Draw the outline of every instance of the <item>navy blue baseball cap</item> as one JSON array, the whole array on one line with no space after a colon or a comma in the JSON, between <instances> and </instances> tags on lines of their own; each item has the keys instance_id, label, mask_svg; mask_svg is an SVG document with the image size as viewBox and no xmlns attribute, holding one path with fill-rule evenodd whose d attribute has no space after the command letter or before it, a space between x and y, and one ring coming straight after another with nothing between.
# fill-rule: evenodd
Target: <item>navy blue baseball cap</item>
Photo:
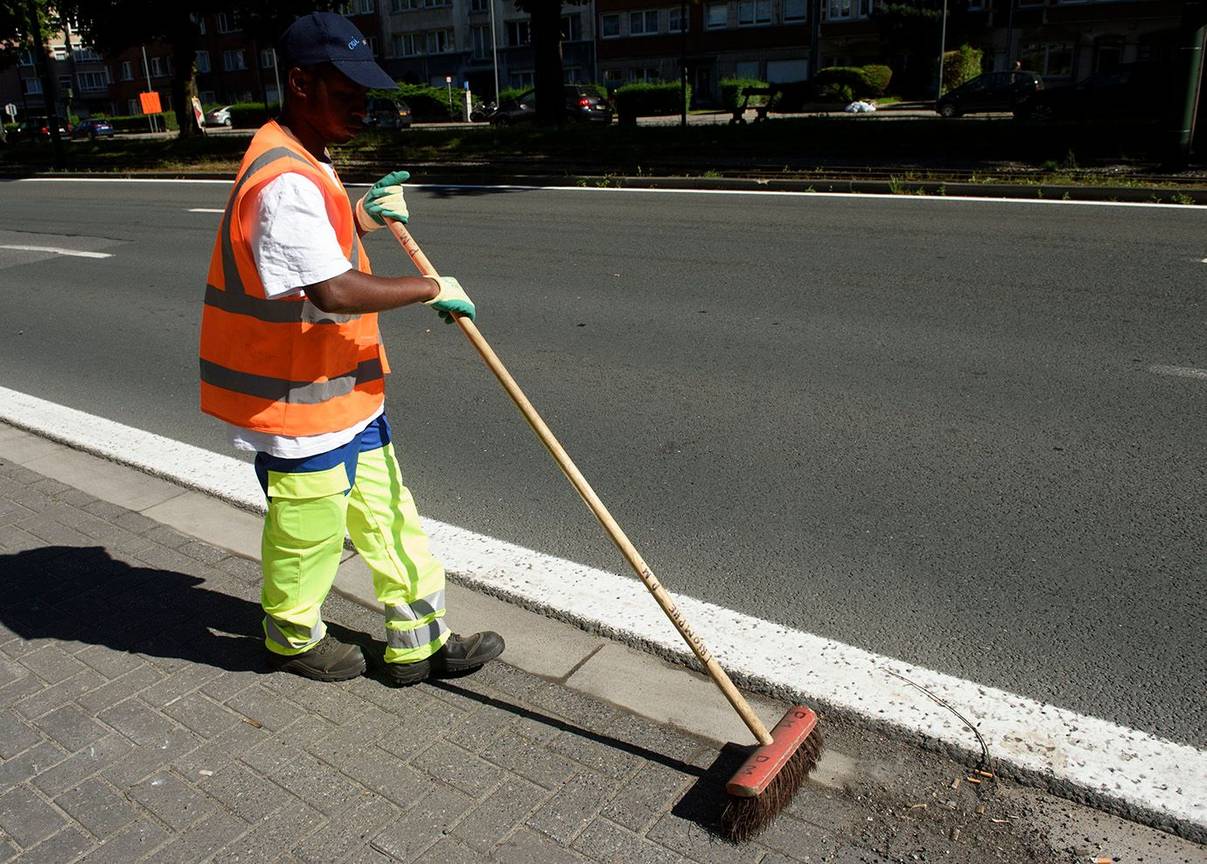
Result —
<instances>
[{"instance_id":1,"label":"navy blue baseball cap","mask_svg":"<svg viewBox=\"0 0 1207 864\"><path fill-rule=\"evenodd\" d=\"M357 28L342 15L331 12L314 12L296 19L284 32L278 41L278 50L286 68L330 63L353 82L370 89L395 89L398 85L375 61L367 41Z\"/></svg>"}]
</instances>

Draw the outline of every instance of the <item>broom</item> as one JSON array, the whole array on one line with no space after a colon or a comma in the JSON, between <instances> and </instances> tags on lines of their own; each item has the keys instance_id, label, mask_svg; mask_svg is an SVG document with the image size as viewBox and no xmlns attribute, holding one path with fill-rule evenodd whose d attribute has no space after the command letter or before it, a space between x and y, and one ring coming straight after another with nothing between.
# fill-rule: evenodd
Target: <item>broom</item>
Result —
<instances>
[{"instance_id":1,"label":"broom","mask_svg":"<svg viewBox=\"0 0 1207 864\"><path fill-rule=\"evenodd\" d=\"M471 320L455 312L452 316L499 381L566 476L717 685L759 743L725 788L729 798L721 819L722 832L733 841L744 841L760 833L789 803L817 763L823 745L815 713L805 705L793 706L770 733L715 659L687 623L674 602L595 493ZM387 219L388 226L422 275L437 276L437 272L403 224Z\"/></svg>"}]
</instances>

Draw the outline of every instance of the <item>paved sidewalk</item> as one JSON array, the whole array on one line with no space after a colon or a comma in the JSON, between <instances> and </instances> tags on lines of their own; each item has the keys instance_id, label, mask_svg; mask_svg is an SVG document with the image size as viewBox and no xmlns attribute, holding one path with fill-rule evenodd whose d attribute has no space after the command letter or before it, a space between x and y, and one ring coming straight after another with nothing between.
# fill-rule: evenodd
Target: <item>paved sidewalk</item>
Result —
<instances>
[{"instance_id":1,"label":"paved sidewalk","mask_svg":"<svg viewBox=\"0 0 1207 864\"><path fill-rule=\"evenodd\" d=\"M1086 861L1086 852L1123 837L1140 854L1114 860L1199 861L1195 847L1144 829L1004 784L993 794L951 779L967 772L957 764L883 738L830 724L831 753L861 752L873 769L840 781L817 777L759 841L735 847L714 835L725 781L740 752L611 706L564 684L573 674L550 680L501 662L454 681L393 690L371 676L340 684L322 684L268 671L259 638L259 564L16 464L6 453L65 453L0 424L0 797L0 862L389 862L710 862L875 864L936 859L951 862ZM333 632L380 656L380 614L333 593L324 611ZM1045 823L1027 819L1047 807L1054 813Z\"/></svg>"}]
</instances>

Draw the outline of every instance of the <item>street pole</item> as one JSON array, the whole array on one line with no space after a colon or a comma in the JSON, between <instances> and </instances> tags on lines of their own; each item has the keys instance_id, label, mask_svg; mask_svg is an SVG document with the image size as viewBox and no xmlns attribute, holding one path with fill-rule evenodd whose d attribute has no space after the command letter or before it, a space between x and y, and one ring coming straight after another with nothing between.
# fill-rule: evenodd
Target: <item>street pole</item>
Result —
<instances>
[{"instance_id":1,"label":"street pole","mask_svg":"<svg viewBox=\"0 0 1207 864\"><path fill-rule=\"evenodd\" d=\"M942 98L943 93L943 82L945 43L945 38L947 15L947 0L943 0L941 20L941 30L938 63L938 77L937 94L936 99Z\"/></svg>"},{"instance_id":2,"label":"street pole","mask_svg":"<svg viewBox=\"0 0 1207 864\"><path fill-rule=\"evenodd\" d=\"M681 36L681 127L686 129L688 112L687 101L688 72L686 55L687 51L687 30L688 26L687 15L687 0L681 0L681 18L680 22Z\"/></svg>"},{"instance_id":3,"label":"street pole","mask_svg":"<svg viewBox=\"0 0 1207 864\"><path fill-rule=\"evenodd\" d=\"M1204 44L1207 39L1207 26L1200 25L1190 32L1181 49L1185 62L1178 67L1186 70L1186 90L1178 130L1173 162L1175 168L1184 168L1188 165L1194 137L1197 119L1197 111L1202 83Z\"/></svg>"},{"instance_id":4,"label":"street pole","mask_svg":"<svg viewBox=\"0 0 1207 864\"><path fill-rule=\"evenodd\" d=\"M147 83L147 92L152 92L152 84L149 69L149 65L145 45L141 46L145 74ZM153 133L158 131L156 122L153 114L148 113L149 127Z\"/></svg>"},{"instance_id":5,"label":"street pole","mask_svg":"<svg viewBox=\"0 0 1207 864\"><path fill-rule=\"evenodd\" d=\"M489 0L492 56L494 83L494 101L497 107L499 103L499 79L497 49L496 25L495 6L496 0Z\"/></svg>"},{"instance_id":6,"label":"street pole","mask_svg":"<svg viewBox=\"0 0 1207 864\"><path fill-rule=\"evenodd\" d=\"M274 73L274 77L276 85L277 101L278 108L283 107L283 93L282 95L279 73L279 65L277 53L273 47L272 52Z\"/></svg>"}]
</instances>

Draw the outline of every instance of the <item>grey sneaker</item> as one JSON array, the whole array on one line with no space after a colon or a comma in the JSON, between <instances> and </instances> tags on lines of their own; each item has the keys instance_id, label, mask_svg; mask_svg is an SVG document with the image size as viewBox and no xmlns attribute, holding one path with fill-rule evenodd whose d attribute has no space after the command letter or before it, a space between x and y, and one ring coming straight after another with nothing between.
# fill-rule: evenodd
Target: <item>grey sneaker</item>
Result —
<instances>
[{"instance_id":1,"label":"grey sneaker","mask_svg":"<svg viewBox=\"0 0 1207 864\"><path fill-rule=\"evenodd\" d=\"M501 655L505 647L504 639L497 633L492 631L485 631L464 637L452 633L443 646L429 658L413 663L385 663L385 676L388 682L396 686L407 686L432 678L450 677L476 669Z\"/></svg>"},{"instance_id":2,"label":"grey sneaker","mask_svg":"<svg viewBox=\"0 0 1207 864\"><path fill-rule=\"evenodd\" d=\"M314 680L330 682L348 680L363 674L366 668L365 658L359 646L342 643L327 635L313 647L302 654L287 656L269 653L269 663L275 670L288 672Z\"/></svg>"}]
</instances>

